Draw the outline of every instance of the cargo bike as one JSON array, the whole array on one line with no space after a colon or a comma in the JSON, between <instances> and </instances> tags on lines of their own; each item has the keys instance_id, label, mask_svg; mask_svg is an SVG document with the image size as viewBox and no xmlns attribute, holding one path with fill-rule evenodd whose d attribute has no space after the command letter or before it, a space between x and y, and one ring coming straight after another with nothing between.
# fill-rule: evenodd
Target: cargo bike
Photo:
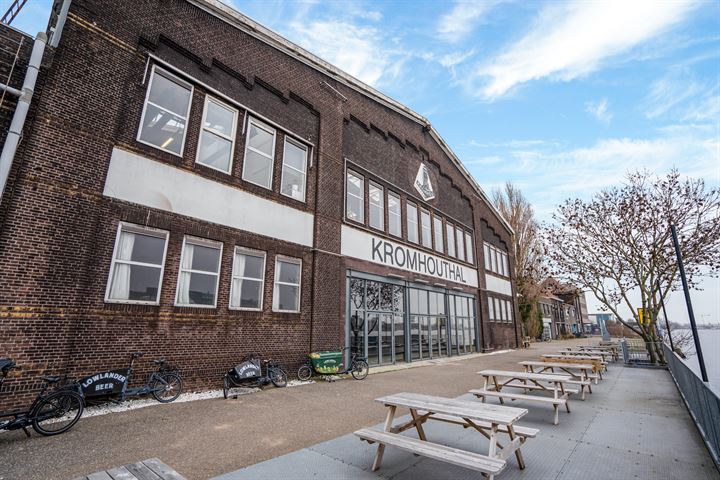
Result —
<instances>
[{"instance_id":1,"label":"cargo bike","mask_svg":"<svg viewBox=\"0 0 720 480\"><path fill-rule=\"evenodd\" d=\"M223 395L226 400L230 396L231 390L235 388L260 388L270 383L279 388L287 386L287 375L281 366L275 361L270 359L266 360L261 360L257 354L251 353L243 357L240 364L237 365L225 374L223 378ZM265 369L263 373L263 365Z\"/></svg>"},{"instance_id":2,"label":"cargo bike","mask_svg":"<svg viewBox=\"0 0 720 480\"><path fill-rule=\"evenodd\" d=\"M369 372L369 366L365 358L352 351L347 367L343 367L343 354L345 350L350 350L352 347L346 347L341 351L329 351L313 352L309 354L306 363L299 368L297 375L299 380L305 381L310 379L314 373L320 375L340 375L350 373L355 380L362 380L366 378Z\"/></svg>"}]
</instances>

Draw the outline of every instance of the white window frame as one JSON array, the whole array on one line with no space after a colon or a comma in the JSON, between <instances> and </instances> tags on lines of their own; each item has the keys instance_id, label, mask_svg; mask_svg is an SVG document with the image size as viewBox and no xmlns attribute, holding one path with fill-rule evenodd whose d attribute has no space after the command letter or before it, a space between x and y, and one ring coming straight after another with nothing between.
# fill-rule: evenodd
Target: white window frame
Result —
<instances>
[{"instance_id":1,"label":"white window frame","mask_svg":"<svg viewBox=\"0 0 720 480\"><path fill-rule=\"evenodd\" d=\"M364 225L365 223L365 202L364 198L365 192L365 177L350 169L346 169L345 180L345 218L350 221ZM361 200L360 219L353 219L348 216L348 201L347 203L348 195ZM350 174L351 175L361 180L362 184L361 185L362 196L360 197L354 194L351 194L348 187Z\"/></svg>"},{"instance_id":2,"label":"white window frame","mask_svg":"<svg viewBox=\"0 0 720 480\"><path fill-rule=\"evenodd\" d=\"M245 149L243 157L243 163L242 180L269 190L273 190L273 181L275 158L277 135L277 130L269 125L253 117L248 116L248 120L245 132ZM266 186L253 181L246 178L245 174L247 165L247 151L249 150L271 160L269 176L270 180L270 185ZM250 137L249 132L252 125L265 131L272 134L273 138L272 147L272 156L268 157L267 154L249 145L249 141Z\"/></svg>"},{"instance_id":3,"label":"white window frame","mask_svg":"<svg viewBox=\"0 0 720 480\"><path fill-rule=\"evenodd\" d=\"M432 219L431 213L427 210L422 208L420 210L420 240L419 244L425 248L433 249ZM427 226L429 245L426 245L424 236L425 226L423 222L423 218L427 218L428 222Z\"/></svg>"},{"instance_id":4,"label":"white window frame","mask_svg":"<svg viewBox=\"0 0 720 480\"><path fill-rule=\"evenodd\" d=\"M433 215L432 219L434 248L436 252L440 253L444 253L445 249L444 235L444 231L443 218ZM438 229L438 224L439 226L439 232Z\"/></svg>"},{"instance_id":5,"label":"white window frame","mask_svg":"<svg viewBox=\"0 0 720 480\"><path fill-rule=\"evenodd\" d=\"M448 256L453 258L457 258L456 246L455 233L455 229L454 225L449 222L446 222L445 231L446 238L447 252ZM451 235L452 237L452 242L451 239Z\"/></svg>"},{"instance_id":6,"label":"white window frame","mask_svg":"<svg viewBox=\"0 0 720 480\"><path fill-rule=\"evenodd\" d=\"M228 302L229 310L248 311L262 311L264 306L264 290L265 286L267 253L264 251L251 249L244 247L236 246L233 253L233 261L231 273L230 292ZM263 262L260 293L259 308L252 308L236 306L232 305L232 282L237 279L241 281L241 282L246 279L257 281L258 279L256 278L240 276L235 276L235 265L236 257L238 253L257 257L262 256Z\"/></svg>"},{"instance_id":7,"label":"white window frame","mask_svg":"<svg viewBox=\"0 0 720 480\"><path fill-rule=\"evenodd\" d=\"M464 231L459 227L455 227L455 231L456 249L457 258L461 261L466 262L465 250L464 235Z\"/></svg>"},{"instance_id":8,"label":"white window frame","mask_svg":"<svg viewBox=\"0 0 720 480\"><path fill-rule=\"evenodd\" d=\"M302 267L302 259L298 258L281 255L276 255L275 260L275 266L273 282L273 299L272 308L273 312L284 313L299 313L301 308L302 300L302 276L303 272ZM298 305L297 310L282 310L277 307L276 299L279 299L278 294L278 285L282 285L297 286L298 290ZM278 263L281 261L289 263L293 263L299 266L299 276L298 283L296 284L278 281L279 273Z\"/></svg>"},{"instance_id":9,"label":"white window frame","mask_svg":"<svg viewBox=\"0 0 720 480\"><path fill-rule=\"evenodd\" d=\"M490 255L491 249L490 251L490 246L487 242L483 242L484 261L484 265L486 270L490 270L491 262Z\"/></svg>"},{"instance_id":10,"label":"white window frame","mask_svg":"<svg viewBox=\"0 0 720 480\"><path fill-rule=\"evenodd\" d=\"M422 245L421 241L420 232L420 227L419 210L418 205L410 201L406 201L406 212L407 234L407 238L408 242L413 243L418 245ZM415 240L410 240L410 227L412 222L413 226L414 224ZM414 221L411 222L411 217L408 209L412 206L415 210Z\"/></svg>"},{"instance_id":11,"label":"white window frame","mask_svg":"<svg viewBox=\"0 0 720 480\"><path fill-rule=\"evenodd\" d=\"M119 222L112 254L110 267L104 301L108 303L133 304L142 305L159 305L164 275L166 257L169 240L169 232L164 230L142 226L126 222ZM158 292L156 301L133 300L111 299L110 296L112 280L117 262L116 257L116 253L120 239L123 230L138 234L152 236L159 238L163 238L165 243L163 251L162 262L160 265L160 280L158 286ZM132 265L145 266L157 268L158 265L125 260L119 260L120 263Z\"/></svg>"},{"instance_id":12,"label":"white window frame","mask_svg":"<svg viewBox=\"0 0 720 480\"><path fill-rule=\"evenodd\" d=\"M194 85L182 79L166 70L153 65L151 74L147 89L136 140L141 143L179 157L183 158L186 137L189 126L189 119L194 93ZM148 104L182 118L185 120L185 127L183 131L180 153L175 152L157 145L151 143L141 139L142 130L147 110ZM149 101L149 96L155 76L156 74L164 76L169 80L190 89L190 93L187 109L184 116Z\"/></svg>"},{"instance_id":13,"label":"white window frame","mask_svg":"<svg viewBox=\"0 0 720 480\"><path fill-rule=\"evenodd\" d=\"M388 214L388 232L395 237L402 238L402 222L403 222L401 197L393 192L388 190L388 200L387 204ZM391 225L390 218L395 215L399 220L398 224L399 230L396 232L392 232L390 226ZM389 201L390 197L396 200L398 208L396 212L392 212L389 206L390 202Z\"/></svg>"},{"instance_id":14,"label":"white window frame","mask_svg":"<svg viewBox=\"0 0 720 480\"><path fill-rule=\"evenodd\" d=\"M508 277L510 277L509 261L509 257L508 254L504 253L503 254L503 259L505 271L505 275Z\"/></svg>"},{"instance_id":15,"label":"white window frame","mask_svg":"<svg viewBox=\"0 0 720 480\"><path fill-rule=\"evenodd\" d=\"M466 261L471 264L474 264L474 260L475 254L473 246L474 243L472 234L466 231L465 234L466 259Z\"/></svg>"},{"instance_id":16,"label":"white window frame","mask_svg":"<svg viewBox=\"0 0 720 480\"><path fill-rule=\"evenodd\" d=\"M374 182L370 181L368 187L368 204L369 208L368 215L368 226L376 230L385 231L385 192L384 187ZM371 191L374 188L380 191L381 204L379 205L381 214L380 218L381 224L379 227L371 225L371 212L374 204L377 208L378 205L373 203Z\"/></svg>"},{"instance_id":17,"label":"white window frame","mask_svg":"<svg viewBox=\"0 0 720 480\"><path fill-rule=\"evenodd\" d=\"M198 141L198 145L196 155L196 163L223 173L231 174L234 157L236 140L237 126L237 121L239 112L238 109L207 94L205 98L201 123L200 135ZM200 155L203 137L205 131L230 141L231 142L230 159L227 171L218 168L200 161ZM210 101L233 112L233 121L230 135L225 134L210 127L205 126L208 107Z\"/></svg>"},{"instance_id":18,"label":"white window frame","mask_svg":"<svg viewBox=\"0 0 720 480\"><path fill-rule=\"evenodd\" d=\"M495 308L494 301L493 297L488 297L488 308L489 320L491 321L495 321Z\"/></svg>"},{"instance_id":19,"label":"white window frame","mask_svg":"<svg viewBox=\"0 0 720 480\"><path fill-rule=\"evenodd\" d=\"M307 146L287 135L285 135L283 149L283 160L281 170L280 192L281 194L297 201L306 202L307 186L307 179L308 157L309 150ZM285 166L295 171L302 174L304 180L303 189L303 193L301 201L287 194L282 192L284 179ZM287 145L288 143L292 143L296 147L305 151L304 164L304 171L301 171L290 165L285 165L285 160Z\"/></svg>"},{"instance_id":20,"label":"white window frame","mask_svg":"<svg viewBox=\"0 0 720 480\"><path fill-rule=\"evenodd\" d=\"M185 235L183 239L180 261L178 269L178 279L176 289L174 306L179 307L183 307L212 309L217 308L217 302L219 295L219 282L222 266L223 242L215 241L198 237ZM209 275L216 275L215 300L213 305L187 304L182 304L178 302L179 291L181 275L184 272L197 273ZM185 271L182 266L185 254L185 247L188 242L194 245L205 246L211 248L219 249L218 268L217 273L213 272L189 269Z\"/></svg>"}]
</instances>

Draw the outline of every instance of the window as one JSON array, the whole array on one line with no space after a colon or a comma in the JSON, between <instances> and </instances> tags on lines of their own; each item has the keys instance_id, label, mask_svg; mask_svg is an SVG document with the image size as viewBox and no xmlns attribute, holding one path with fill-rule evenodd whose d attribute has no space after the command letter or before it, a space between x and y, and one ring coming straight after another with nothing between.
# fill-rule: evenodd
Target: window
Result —
<instances>
[{"instance_id":1,"label":"window","mask_svg":"<svg viewBox=\"0 0 720 480\"><path fill-rule=\"evenodd\" d=\"M138 136L138 141L148 144L178 156L182 156L183 152L186 129L193 91L192 86L172 75L157 68L153 68L142 114Z\"/></svg>"},{"instance_id":2,"label":"window","mask_svg":"<svg viewBox=\"0 0 720 480\"><path fill-rule=\"evenodd\" d=\"M463 261L465 260L464 234L460 228L456 228L457 253L457 258Z\"/></svg>"},{"instance_id":3,"label":"window","mask_svg":"<svg viewBox=\"0 0 720 480\"><path fill-rule=\"evenodd\" d=\"M237 110L207 96L205 100L202 125L200 136L196 162L225 173L230 173L235 142Z\"/></svg>"},{"instance_id":4,"label":"window","mask_svg":"<svg viewBox=\"0 0 720 480\"><path fill-rule=\"evenodd\" d=\"M349 170L347 171L346 194L346 215L348 219L353 220L360 223L364 223L364 178Z\"/></svg>"},{"instance_id":5,"label":"window","mask_svg":"<svg viewBox=\"0 0 720 480\"><path fill-rule=\"evenodd\" d=\"M454 227L450 223L446 223L447 243L448 255L452 257L456 257L455 250L455 242L454 231L455 233Z\"/></svg>"},{"instance_id":6,"label":"window","mask_svg":"<svg viewBox=\"0 0 720 480\"><path fill-rule=\"evenodd\" d=\"M289 258L285 257L277 257L275 267L275 276L273 302L273 311L280 312L299 312L301 276L301 268L302 264L300 259Z\"/></svg>"},{"instance_id":7,"label":"window","mask_svg":"<svg viewBox=\"0 0 720 480\"><path fill-rule=\"evenodd\" d=\"M490 248L489 244L485 243L484 244L484 259L485 269L490 270L491 261L490 258Z\"/></svg>"},{"instance_id":8,"label":"window","mask_svg":"<svg viewBox=\"0 0 720 480\"><path fill-rule=\"evenodd\" d=\"M382 187L371 182L369 185L369 224L370 226L379 230L384 230L384 191Z\"/></svg>"},{"instance_id":9,"label":"window","mask_svg":"<svg viewBox=\"0 0 720 480\"><path fill-rule=\"evenodd\" d=\"M494 302L492 297L488 297L489 320L494 321L496 313L495 314Z\"/></svg>"},{"instance_id":10,"label":"window","mask_svg":"<svg viewBox=\"0 0 720 480\"><path fill-rule=\"evenodd\" d=\"M509 260L508 254L493 246L487 243L484 243L485 267L486 269L497 274L510 277Z\"/></svg>"},{"instance_id":11,"label":"window","mask_svg":"<svg viewBox=\"0 0 720 480\"><path fill-rule=\"evenodd\" d=\"M272 189L272 181L275 147L275 139L276 133L274 129L261 123L254 119L249 119L248 126L245 154L242 179L268 189Z\"/></svg>"},{"instance_id":12,"label":"window","mask_svg":"<svg viewBox=\"0 0 720 480\"><path fill-rule=\"evenodd\" d=\"M423 247L432 248L431 220L430 213L424 210L421 210L421 221L422 243Z\"/></svg>"},{"instance_id":13,"label":"window","mask_svg":"<svg viewBox=\"0 0 720 480\"><path fill-rule=\"evenodd\" d=\"M307 157L308 151L307 147L285 136L281 185L281 193L301 202L305 202Z\"/></svg>"},{"instance_id":14,"label":"window","mask_svg":"<svg viewBox=\"0 0 720 480\"><path fill-rule=\"evenodd\" d=\"M444 250L444 235L443 224L442 219L437 217L433 217L433 221L435 248L436 251L442 253Z\"/></svg>"},{"instance_id":15,"label":"window","mask_svg":"<svg viewBox=\"0 0 720 480\"><path fill-rule=\"evenodd\" d=\"M510 302L506 300L505 302L506 316L506 321L509 323L513 322L512 321L512 311L511 304Z\"/></svg>"},{"instance_id":16,"label":"window","mask_svg":"<svg viewBox=\"0 0 720 480\"><path fill-rule=\"evenodd\" d=\"M402 226L401 228L402 221L400 197L388 191L388 223L389 221L388 229L390 234L398 237L402 237Z\"/></svg>"},{"instance_id":17,"label":"window","mask_svg":"<svg viewBox=\"0 0 720 480\"><path fill-rule=\"evenodd\" d=\"M105 298L107 302L154 304L158 304L165 260L168 232L124 223L120 223L116 239Z\"/></svg>"},{"instance_id":18,"label":"window","mask_svg":"<svg viewBox=\"0 0 720 480\"><path fill-rule=\"evenodd\" d=\"M465 235L465 241L467 253L467 262L472 264L474 260L473 243L472 235L471 234L466 232Z\"/></svg>"},{"instance_id":19,"label":"window","mask_svg":"<svg viewBox=\"0 0 720 480\"><path fill-rule=\"evenodd\" d=\"M255 310L262 310L265 263L265 253L245 249L240 247L236 247L234 255L230 299L230 309Z\"/></svg>"},{"instance_id":20,"label":"window","mask_svg":"<svg viewBox=\"0 0 720 480\"><path fill-rule=\"evenodd\" d=\"M510 275L509 264L508 260L508 256L507 254L503 254L503 259L504 269L505 275L509 277Z\"/></svg>"},{"instance_id":21,"label":"window","mask_svg":"<svg viewBox=\"0 0 720 480\"><path fill-rule=\"evenodd\" d=\"M416 205L407 201L407 229L408 241L415 243L418 243L418 214Z\"/></svg>"},{"instance_id":22,"label":"window","mask_svg":"<svg viewBox=\"0 0 720 480\"><path fill-rule=\"evenodd\" d=\"M176 299L176 306L189 306L209 308L215 308L217 301L217 293L222 247L222 243L197 238L185 237L181 257L181 262Z\"/></svg>"},{"instance_id":23,"label":"window","mask_svg":"<svg viewBox=\"0 0 720 480\"><path fill-rule=\"evenodd\" d=\"M505 311L504 307L503 302L502 300L496 298L495 301L496 305L496 309L499 310L499 314L497 319L500 321L504 321L505 319Z\"/></svg>"}]
</instances>

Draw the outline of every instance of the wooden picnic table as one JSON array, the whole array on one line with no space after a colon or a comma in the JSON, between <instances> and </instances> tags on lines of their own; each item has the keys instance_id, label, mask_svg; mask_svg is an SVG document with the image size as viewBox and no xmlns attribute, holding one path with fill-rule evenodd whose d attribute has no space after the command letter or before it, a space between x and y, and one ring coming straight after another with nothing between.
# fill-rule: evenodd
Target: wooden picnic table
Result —
<instances>
[{"instance_id":1,"label":"wooden picnic table","mask_svg":"<svg viewBox=\"0 0 720 480\"><path fill-rule=\"evenodd\" d=\"M547 362L556 363L579 364L590 364L594 366L593 371L598 375L600 380L602 380L602 373L605 368L605 362L601 361L601 357L587 357L567 356L556 354L544 354L540 356L540 361Z\"/></svg>"},{"instance_id":2,"label":"wooden picnic table","mask_svg":"<svg viewBox=\"0 0 720 480\"><path fill-rule=\"evenodd\" d=\"M597 354L592 354L589 352L566 350L559 350L558 353L559 355L567 357L572 357L581 358L587 360L593 359L598 360L602 362L605 369L607 369L608 362L605 355Z\"/></svg>"},{"instance_id":3,"label":"wooden picnic table","mask_svg":"<svg viewBox=\"0 0 720 480\"><path fill-rule=\"evenodd\" d=\"M569 375L573 378L568 383L575 385L579 385L581 390L581 399L585 400L585 387L587 387L588 392L592 394L591 381L593 379L597 382L598 376L592 373L593 369L593 364L573 364L557 362L523 361L518 363L523 366L526 372L533 373L549 373L554 374L556 369L560 370L565 375Z\"/></svg>"},{"instance_id":4,"label":"wooden picnic table","mask_svg":"<svg viewBox=\"0 0 720 480\"><path fill-rule=\"evenodd\" d=\"M619 358L619 348L614 346L608 345L589 345L585 346L581 345L576 347L578 349L582 351L589 351L587 352L596 351L609 352L612 356L613 361L617 361Z\"/></svg>"},{"instance_id":5,"label":"wooden picnic table","mask_svg":"<svg viewBox=\"0 0 720 480\"><path fill-rule=\"evenodd\" d=\"M367 428L356 431L355 435L366 441L379 444L372 468L373 472L380 467L386 444L417 454L483 472L490 479L504 469L507 458L514 454L522 470L525 466L520 447L528 437L534 437L539 430L514 425L516 421L528 413L527 409L502 406L414 393L400 393L375 399L388 408L383 431ZM437 420L474 429L490 440L487 456L480 454L429 442L422 425L429 420ZM398 425L392 425L398 408L409 409L412 419ZM419 439L398 434L413 427L417 432ZM498 440L498 433L507 433L511 441L503 446Z\"/></svg>"},{"instance_id":6,"label":"wooden picnic table","mask_svg":"<svg viewBox=\"0 0 720 480\"><path fill-rule=\"evenodd\" d=\"M157 458L151 458L134 464L130 464L104 471L100 471L86 476L76 478L75 480L184 480L186 479L170 467Z\"/></svg>"},{"instance_id":7,"label":"wooden picnic table","mask_svg":"<svg viewBox=\"0 0 720 480\"><path fill-rule=\"evenodd\" d=\"M559 421L559 405L565 405L567 412L571 412L568 401L569 395L579 391L567 388L564 385L572 380L571 375L548 374L498 370L484 370L477 373L484 377L484 384L482 389L469 391L485 402L487 396L497 397L502 405L505 399L514 400L525 400L552 404L554 411L554 424L557 425ZM531 391L538 391L551 393L553 397L546 397L527 394ZM502 388L514 388L524 390L524 395L512 392L504 392ZM498 376L504 380L498 380Z\"/></svg>"},{"instance_id":8,"label":"wooden picnic table","mask_svg":"<svg viewBox=\"0 0 720 480\"><path fill-rule=\"evenodd\" d=\"M610 361L615 359L612 352L605 351L599 350L586 350L574 348L566 348L559 351L559 353L563 354L572 355L585 355L598 356L602 357L603 361Z\"/></svg>"}]
</instances>

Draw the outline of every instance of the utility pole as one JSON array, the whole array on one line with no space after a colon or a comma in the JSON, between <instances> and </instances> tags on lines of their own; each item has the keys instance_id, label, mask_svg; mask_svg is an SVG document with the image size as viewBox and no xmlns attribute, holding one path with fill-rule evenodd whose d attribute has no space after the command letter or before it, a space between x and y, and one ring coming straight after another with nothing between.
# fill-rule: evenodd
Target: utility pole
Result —
<instances>
[{"instance_id":1,"label":"utility pole","mask_svg":"<svg viewBox=\"0 0 720 480\"><path fill-rule=\"evenodd\" d=\"M700 366L702 380L706 383L708 382L708 378L699 338L687 282L682 256L680 249L676 228L675 224L671 224L670 226L680 274L684 292L690 323L699 364Z\"/></svg>"}]
</instances>

